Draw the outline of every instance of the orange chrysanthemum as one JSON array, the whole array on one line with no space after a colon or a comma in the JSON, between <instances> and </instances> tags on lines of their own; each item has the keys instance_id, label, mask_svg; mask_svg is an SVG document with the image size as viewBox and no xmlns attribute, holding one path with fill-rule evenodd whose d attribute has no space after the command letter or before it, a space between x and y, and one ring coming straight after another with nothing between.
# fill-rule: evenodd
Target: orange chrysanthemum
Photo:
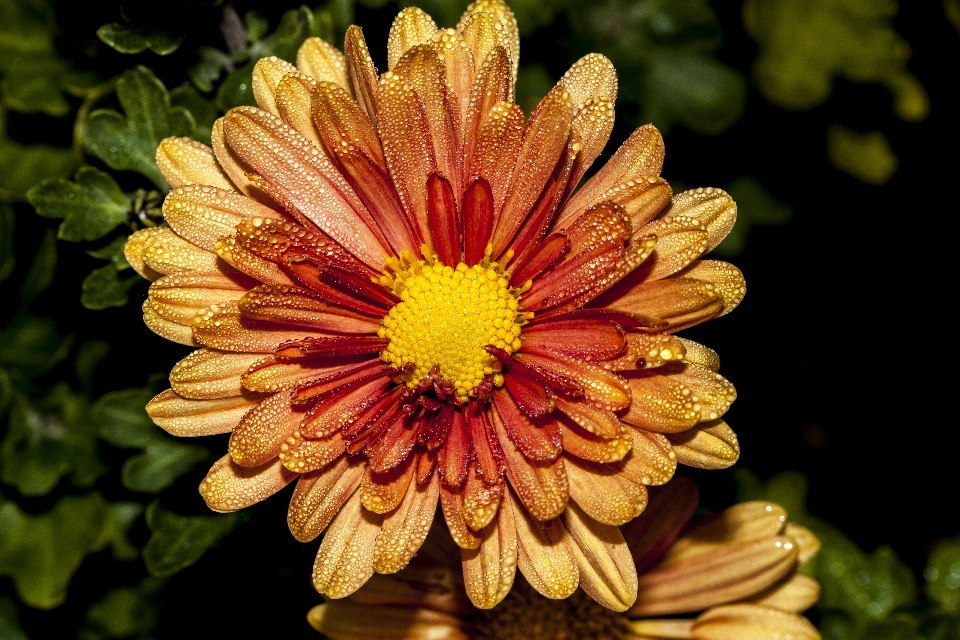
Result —
<instances>
[{"instance_id":1,"label":"orange chrysanthemum","mask_svg":"<svg viewBox=\"0 0 960 640\"><path fill-rule=\"evenodd\" d=\"M316 37L301 46L295 67L274 57L258 61L252 77L258 107L236 107L214 125L211 149L182 137L164 140L156 161L173 188L162 206L168 226L131 235L126 258L153 283L143 308L145 323L162 337L201 348L173 367L170 389L151 401L147 411L158 425L181 437L232 432L228 455L215 464L199 489L211 508L229 512L258 502L299 477L289 510L289 527L300 541L312 540L326 530L314 569L314 586L332 598L350 595L375 572L397 572L413 558L432 524L438 501L462 556L468 592L478 607L492 607L508 593L516 564L538 591L554 599L568 596L585 577L584 562L596 562L625 588L600 602L618 610L631 606L634 568L616 526L637 517L647 503L646 486L668 482L678 462L711 468L730 466L739 455L735 435L721 419L735 395L712 350L674 335L676 331L731 311L746 291L740 271L727 263L698 259L721 241L735 221L736 206L722 190L700 189L675 195L660 176L663 142L653 126L640 127L603 168L573 193L610 134L618 80L607 58L590 54L575 64L526 121L513 99L519 41L513 14L500 0L480 0L469 7L457 29L440 30L421 9L405 9L395 21L388 42L389 71L378 76L358 26L347 30L344 54Z\"/></svg>"},{"instance_id":2,"label":"orange chrysanthemum","mask_svg":"<svg viewBox=\"0 0 960 640\"><path fill-rule=\"evenodd\" d=\"M396 576L377 576L348 599L317 605L308 613L309 624L332 640L708 640L821 640L818 631L800 614L815 603L821 591L816 581L796 570L815 556L820 543L808 529L786 522L786 512L776 504L758 501L739 504L685 527L698 502L694 483L681 478L666 487L652 492L650 509L623 529L640 575L638 600L626 613L604 610L579 590L562 604L544 599L522 582L493 611L476 610L464 596L464 587L456 568L450 564L444 536L433 534L427 541L421 554Z\"/></svg>"}]
</instances>

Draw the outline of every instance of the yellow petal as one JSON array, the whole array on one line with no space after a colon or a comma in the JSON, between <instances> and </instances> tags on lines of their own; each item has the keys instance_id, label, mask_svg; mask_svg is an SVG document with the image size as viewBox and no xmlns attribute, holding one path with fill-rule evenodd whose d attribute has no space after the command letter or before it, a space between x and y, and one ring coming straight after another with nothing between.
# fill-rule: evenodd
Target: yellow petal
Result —
<instances>
[{"instance_id":1,"label":"yellow petal","mask_svg":"<svg viewBox=\"0 0 960 640\"><path fill-rule=\"evenodd\" d=\"M579 570L573 542L560 519L556 518L546 521L540 521L532 518L519 502L511 501L517 526L518 556L518 567L523 575L534 589L545 597L553 599L562 599L571 595L576 589L579 583Z\"/></svg>"},{"instance_id":2,"label":"yellow petal","mask_svg":"<svg viewBox=\"0 0 960 640\"><path fill-rule=\"evenodd\" d=\"M305 73L292 73L283 77L276 89L276 102L278 113L283 120L295 129L318 149L323 150L323 146L313 121L312 114L312 94L318 83Z\"/></svg>"},{"instance_id":3,"label":"yellow petal","mask_svg":"<svg viewBox=\"0 0 960 640\"><path fill-rule=\"evenodd\" d=\"M229 443L228 450L234 462L245 467L255 467L277 458L283 444L299 424L302 415L291 407L292 392L282 391L267 398L243 416L233 431Z\"/></svg>"},{"instance_id":4,"label":"yellow petal","mask_svg":"<svg viewBox=\"0 0 960 640\"><path fill-rule=\"evenodd\" d=\"M243 393L241 376L262 356L255 354L224 352L203 348L190 354L175 365L170 374L170 380L173 391L186 398L201 399L212 399L239 396Z\"/></svg>"},{"instance_id":5,"label":"yellow petal","mask_svg":"<svg viewBox=\"0 0 960 640\"><path fill-rule=\"evenodd\" d=\"M308 75L318 82L323 81L335 83L349 91L350 87L348 77L346 60L343 54L333 45L318 37L310 37L305 40L297 52L297 68L303 73Z\"/></svg>"},{"instance_id":6,"label":"yellow petal","mask_svg":"<svg viewBox=\"0 0 960 640\"><path fill-rule=\"evenodd\" d=\"M472 15L480 12L487 13L495 17L500 24L503 32L498 35L498 41L503 41L512 65L512 77L515 84L520 54L520 38L516 18L504 0L476 0L467 7L457 26L457 30L462 33L466 32L466 27ZM510 99L513 98L512 86Z\"/></svg>"},{"instance_id":7,"label":"yellow petal","mask_svg":"<svg viewBox=\"0 0 960 640\"><path fill-rule=\"evenodd\" d=\"M642 227L641 233L657 236L656 251L650 264L652 268L644 278L648 281L658 280L676 273L698 258L706 251L708 235L705 226L696 219L678 216L656 220Z\"/></svg>"},{"instance_id":8,"label":"yellow petal","mask_svg":"<svg viewBox=\"0 0 960 640\"><path fill-rule=\"evenodd\" d=\"M719 354L715 351L701 344L685 338L677 337L684 346L686 350L683 361L698 365L712 371L718 371L720 367L720 361Z\"/></svg>"},{"instance_id":9,"label":"yellow petal","mask_svg":"<svg viewBox=\"0 0 960 640\"><path fill-rule=\"evenodd\" d=\"M780 534L786 522L786 512L781 506L766 501L750 501L732 506L720 512L698 520L674 544L662 562L663 565L710 552L723 545L733 542L746 542L771 538Z\"/></svg>"},{"instance_id":10,"label":"yellow petal","mask_svg":"<svg viewBox=\"0 0 960 640\"><path fill-rule=\"evenodd\" d=\"M392 71L405 53L415 46L428 43L437 30L437 25L429 15L417 7L408 7L398 14L392 24L389 32L387 46L388 70Z\"/></svg>"},{"instance_id":11,"label":"yellow petal","mask_svg":"<svg viewBox=\"0 0 960 640\"><path fill-rule=\"evenodd\" d=\"M626 542L617 527L597 522L586 515L575 505L570 505L563 514L563 523L573 542L572 548L578 565L580 587L598 603L614 611L626 611L636 601L638 584L636 569Z\"/></svg>"},{"instance_id":12,"label":"yellow petal","mask_svg":"<svg viewBox=\"0 0 960 640\"><path fill-rule=\"evenodd\" d=\"M490 609L503 600L513 585L518 557L516 517L510 502L509 492L504 492L503 503L498 511L497 519L484 529L482 540L477 549L463 549L461 553L464 582L468 596L473 605L481 609Z\"/></svg>"},{"instance_id":13,"label":"yellow petal","mask_svg":"<svg viewBox=\"0 0 960 640\"><path fill-rule=\"evenodd\" d=\"M820 594L820 585L812 578L803 574L796 573L766 590L747 599L749 603L791 612L799 613L808 609L816 603Z\"/></svg>"},{"instance_id":14,"label":"yellow petal","mask_svg":"<svg viewBox=\"0 0 960 640\"><path fill-rule=\"evenodd\" d=\"M257 504L277 492L298 476L287 470L276 460L257 467L240 467L233 462L228 454L215 463L199 487L199 491L209 508L218 512L233 512Z\"/></svg>"},{"instance_id":15,"label":"yellow petal","mask_svg":"<svg viewBox=\"0 0 960 640\"><path fill-rule=\"evenodd\" d=\"M673 476L676 470L677 462L675 454L669 440L664 435L638 428L628 427L627 431L632 443L631 453L620 462L611 464L609 466L630 478L647 486L658 486L666 484Z\"/></svg>"},{"instance_id":16,"label":"yellow petal","mask_svg":"<svg viewBox=\"0 0 960 640\"><path fill-rule=\"evenodd\" d=\"M787 523L784 529L784 534L791 538L797 545L799 549L798 563L801 567L811 561L819 551L821 544L818 538L808 528L792 523Z\"/></svg>"},{"instance_id":17,"label":"yellow petal","mask_svg":"<svg viewBox=\"0 0 960 640\"><path fill-rule=\"evenodd\" d=\"M737 604L714 608L701 615L694 623L692 630L695 640L743 640L747 637L751 640L781 640L787 638L794 640L820 640L821 636L811 623L802 616L766 607L746 604Z\"/></svg>"},{"instance_id":18,"label":"yellow petal","mask_svg":"<svg viewBox=\"0 0 960 640\"><path fill-rule=\"evenodd\" d=\"M233 184L245 195L266 204L270 204L271 200L257 185L246 176L254 170L244 162L226 145L224 134L224 118L219 118L215 122L211 132L211 145L218 162Z\"/></svg>"},{"instance_id":19,"label":"yellow petal","mask_svg":"<svg viewBox=\"0 0 960 640\"><path fill-rule=\"evenodd\" d=\"M287 519L289 528L294 537L301 542L310 542L322 533L359 486L366 462L351 462L345 455L331 465L323 469L303 474L297 484L289 506Z\"/></svg>"},{"instance_id":20,"label":"yellow petal","mask_svg":"<svg viewBox=\"0 0 960 640\"><path fill-rule=\"evenodd\" d=\"M160 393L147 404L146 410L151 419L159 426L172 435L186 437L218 434L231 432L245 414L264 398L260 395L233 396L228 398L199 400L183 398L171 390Z\"/></svg>"},{"instance_id":21,"label":"yellow petal","mask_svg":"<svg viewBox=\"0 0 960 640\"><path fill-rule=\"evenodd\" d=\"M665 217L679 216L696 218L706 226L709 235L707 251L711 251L725 238L733 227L737 216L737 209L736 204L728 194L722 190L714 188L698 188L682 192L674 196L671 207Z\"/></svg>"},{"instance_id":22,"label":"yellow petal","mask_svg":"<svg viewBox=\"0 0 960 640\"><path fill-rule=\"evenodd\" d=\"M153 310L167 320L189 326L198 312L211 305L232 300L239 300L246 292L251 284L246 278L231 278L217 272L210 273L200 272L182 272L165 276L155 281L150 287L148 299Z\"/></svg>"},{"instance_id":23,"label":"yellow petal","mask_svg":"<svg viewBox=\"0 0 960 640\"><path fill-rule=\"evenodd\" d=\"M717 317L725 315L737 307L746 294L746 286L744 278L739 269L730 263L714 260L696 260L677 275L687 277L711 283L722 298L724 307Z\"/></svg>"},{"instance_id":24,"label":"yellow petal","mask_svg":"<svg viewBox=\"0 0 960 640\"><path fill-rule=\"evenodd\" d=\"M374 546L382 517L363 509L358 490L346 503L336 516L325 535L317 555L312 576L314 587L318 592L331 598L342 598L352 594L364 584L374 573Z\"/></svg>"},{"instance_id":25,"label":"yellow petal","mask_svg":"<svg viewBox=\"0 0 960 640\"><path fill-rule=\"evenodd\" d=\"M430 529L436 510L440 487L439 474L435 474L423 485L418 484L416 474L412 474L411 481L404 498L396 510L385 516L375 543L374 554L374 569L379 573L395 573L407 565L420 548Z\"/></svg>"},{"instance_id":26,"label":"yellow petal","mask_svg":"<svg viewBox=\"0 0 960 640\"><path fill-rule=\"evenodd\" d=\"M572 457L566 457L565 467L569 481L570 498L591 518L607 525L618 526L628 522L642 513L648 502L647 490L643 484L607 466L592 462L579 460Z\"/></svg>"},{"instance_id":27,"label":"yellow petal","mask_svg":"<svg viewBox=\"0 0 960 640\"><path fill-rule=\"evenodd\" d=\"M147 236L142 255L147 266L160 273L167 275L173 273L192 271L217 272L220 268L216 254L201 248L178 235L167 227Z\"/></svg>"},{"instance_id":28,"label":"yellow petal","mask_svg":"<svg viewBox=\"0 0 960 640\"><path fill-rule=\"evenodd\" d=\"M352 601L335 601L315 606L309 612L307 618L310 625L317 631L334 640L368 640L372 638L383 640L469 640L470 636L460 628L460 622L456 616L424 608L405 608L394 606L372 606Z\"/></svg>"},{"instance_id":29,"label":"yellow petal","mask_svg":"<svg viewBox=\"0 0 960 640\"><path fill-rule=\"evenodd\" d=\"M357 25L351 25L347 30L345 36L344 50L348 74L354 95L372 123L376 123L378 108L377 102L378 84L378 75L361 30Z\"/></svg>"},{"instance_id":30,"label":"yellow petal","mask_svg":"<svg viewBox=\"0 0 960 640\"><path fill-rule=\"evenodd\" d=\"M124 246L124 255L127 261L136 272L146 279L151 281L155 280L163 275L155 271L146 265L142 255L146 242L152 235L162 232L162 227L153 227L137 230L131 234Z\"/></svg>"},{"instance_id":31,"label":"yellow petal","mask_svg":"<svg viewBox=\"0 0 960 640\"><path fill-rule=\"evenodd\" d=\"M256 201L235 192L214 187L200 186L186 186L173 189L164 200L163 207L164 218L177 234L206 251L215 251L216 241L222 236L234 234L236 225L248 218L280 218L280 213Z\"/></svg>"},{"instance_id":32,"label":"yellow petal","mask_svg":"<svg viewBox=\"0 0 960 640\"><path fill-rule=\"evenodd\" d=\"M235 191L235 188L218 163L212 149L201 143L185 137L169 137L160 142L156 152L156 160L158 167L170 186L174 188L190 184L214 186L226 190Z\"/></svg>"},{"instance_id":33,"label":"yellow petal","mask_svg":"<svg viewBox=\"0 0 960 640\"><path fill-rule=\"evenodd\" d=\"M195 338L191 326L178 323L167 319L163 317L155 311L148 300L142 304L143 319L145 324L151 331L164 338L183 345L196 347L201 345Z\"/></svg>"},{"instance_id":34,"label":"yellow petal","mask_svg":"<svg viewBox=\"0 0 960 640\"><path fill-rule=\"evenodd\" d=\"M671 440L679 462L688 466L706 469L721 469L730 467L738 460L740 452L739 444L735 433L722 419L710 422L704 423L682 433L670 434L666 436Z\"/></svg>"},{"instance_id":35,"label":"yellow petal","mask_svg":"<svg viewBox=\"0 0 960 640\"><path fill-rule=\"evenodd\" d=\"M294 73L298 70L289 63L275 56L270 56L259 59L252 70L252 90L256 101L260 108L275 115L279 115L275 95L277 87L283 77L289 73Z\"/></svg>"}]
</instances>

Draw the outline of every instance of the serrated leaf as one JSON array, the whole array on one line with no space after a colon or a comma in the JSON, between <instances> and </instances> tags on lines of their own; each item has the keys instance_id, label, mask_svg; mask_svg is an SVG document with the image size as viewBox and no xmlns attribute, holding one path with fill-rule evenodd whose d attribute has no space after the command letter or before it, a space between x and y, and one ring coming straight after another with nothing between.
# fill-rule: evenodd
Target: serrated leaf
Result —
<instances>
[{"instance_id":1,"label":"serrated leaf","mask_svg":"<svg viewBox=\"0 0 960 640\"><path fill-rule=\"evenodd\" d=\"M15 222L13 207L6 203L0 202L0 283L7 279L14 269L15 263L15 254L13 244L13 238Z\"/></svg>"},{"instance_id":2,"label":"serrated leaf","mask_svg":"<svg viewBox=\"0 0 960 640\"><path fill-rule=\"evenodd\" d=\"M12 577L18 595L23 602L35 608L51 609L65 602L68 583L85 556L102 548L109 539L111 523L108 504L99 493L94 492L83 496L67 496L58 501L51 511L38 516L24 514L14 503L7 501L0 503L0 574Z\"/></svg>"},{"instance_id":3,"label":"serrated leaf","mask_svg":"<svg viewBox=\"0 0 960 640\"><path fill-rule=\"evenodd\" d=\"M171 575L191 565L201 558L205 552L229 533L240 522L240 515L235 513L204 516L182 516L164 509L154 502L147 509L147 524L152 533L142 552L143 558L149 572L154 576L163 577Z\"/></svg>"},{"instance_id":4,"label":"serrated leaf","mask_svg":"<svg viewBox=\"0 0 960 640\"><path fill-rule=\"evenodd\" d=\"M109 109L94 110L80 125L81 136L87 148L110 167L117 170L134 170L151 179L158 188L165 190L167 185L155 162L156 148L163 139L170 136L189 136L194 133L195 125L193 118L184 107L172 107L165 87L150 70L141 65L125 72L117 82L117 95L125 115Z\"/></svg>"},{"instance_id":5,"label":"serrated leaf","mask_svg":"<svg viewBox=\"0 0 960 640\"><path fill-rule=\"evenodd\" d=\"M135 521L144 511L144 506L137 502L117 502L110 505L110 511L112 523L112 534L110 544L112 553L115 559L122 561L136 559L139 555L139 550L128 539L128 532Z\"/></svg>"},{"instance_id":6,"label":"serrated leaf","mask_svg":"<svg viewBox=\"0 0 960 640\"><path fill-rule=\"evenodd\" d=\"M63 240L74 242L95 240L104 237L119 225L127 221L130 210L130 202L110 175L91 167L83 167L77 171L74 183L63 179L47 180L29 190L26 198L42 217L64 219L58 230L58 237Z\"/></svg>"},{"instance_id":7,"label":"serrated leaf","mask_svg":"<svg viewBox=\"0 0 960 640\"><path fill-rule=\"evenodd\" d=\"M129 292L141 279L135 275L121 278L114 264L107 264L92 271L84 280L82 284L81 302L86 309L99 310L108 308L125 306L129 301Z\"/></svg>"},{"instance_id":8,"label":"serrated leaf","mask_svg":"<svg viewBox=\"0 0 960 640\"><path fill-rule=\"evenodd\" d=\"M167 55L175 51L183 40L183 35L175 36L162 29L142 28L134 28L117 23L110 23L101 26L96 32L99 39L120 53L129 54L136 54L148 49L159 55Z\"/></svg>"},{"instance_id":9,"label":"serrated leaf","mask_svg":"<svg viewBox=\"0 0 960 640\"><path fill-rule=\"evenodd\" d=\"M91 410L91 418L98 425L100 437L115 446L129 448L142 448L162 437L162 431L152 421L146 413L145 407L155 394L150 388L133 388L109 392L100 397L94 404Z\"/></svg>"},{"instance_id":10,"label":"serrated leaf","mask_svg":"<svg viewBox=\"0 0 960 640\"><path fill-rule=\"evenodd\" d=\"M116 238L106 245L98 249L86 252L93 257L109 261L118 272L129 268L129 264L126 259L124 252L124 247L129 237L124 235Z\"/></svg>"},{"instance_id":11,"label":"serrated leaf","mask_svg":"<svg viewBox=\"0 0 960 640\"><path fill-rule=\"evenodd\" d=\"M831 163L838 169L855 177L868 184L879 186L887 183L896 171L899 162L885 135L879 131L860 133L839 126L832 126L827 133L827 150Z\"/></svg>"},{"instance_id":12,"label":"serrated leaf","mask_svg":"<svg viewBox=\"0 0 960 640\"><path fill-rule=\"evenodd\" d=\"M960 613L960 537L939 544L931 554L924 572L925 583L925 592L929 598L947 612Z\"/></svg>"},{"instance_id":13,"label":"serrated leaf","mask_svg":"<svg viewBox=\"0 0 960 640\"><path fill-rule=\"evenodd\" d=\"M771 226L784 224L790 220L793 212L791 207L775 199L757 179L752 176L741 176L725 186L725 190L732 196L737 204L737 221L730 233L714 250L715 255L726 257L738 255L745 249L748 235L751 229L756 226Z\"/></svg>"},{"instance_id":14,"label":"serrated leaf","mask_svg":"<svg viewBox=\"0 0 960 640\"><path fill-rule=\"evenodd\" d=\"M48 318L25 315L20 315L0 330L0 365L21 371L24 375L31 377L45 373L51 369L68 355L73 340L72 336L59 333L55 320Z\"/></svg>"},{"instance_id":15,"label":"serrated leaf","mask_svg":"<svg viewBox=\"0 0 960 640\"><path fill-rule=\"evenodd\" d=\"M180 443L170 437L147 444L143 452L126 460L123 466L121 476L123 485L133 491L148 493L157 493L169 486L180 476L188 471L198 463L209 457L209 451L204 447Z\"/></svg>"},{"instance_id":16,"label":"serrated leaf","mask_svg":"<svg viewBox=\"0 0 960 640\"><path fill-rule=\"evenodd\" d=\"M7 640L30 640L19 624L16 607L12 599L5 596L0 596L0 638Z\"/></svg>"},{"instance_id":17,"label":"serrated leaf","mask_svg":"<svg viewBox=\"0 0 960 640\"><path fill-rule=\"evenodd\" d=\"M198 49L199 60L187 72L188 76L195 87L201 91L208 93L213 91L214 84L224 72L233 69L233 61L230 55L218 49L204 45Z\"/></svg>"}]
</instances>

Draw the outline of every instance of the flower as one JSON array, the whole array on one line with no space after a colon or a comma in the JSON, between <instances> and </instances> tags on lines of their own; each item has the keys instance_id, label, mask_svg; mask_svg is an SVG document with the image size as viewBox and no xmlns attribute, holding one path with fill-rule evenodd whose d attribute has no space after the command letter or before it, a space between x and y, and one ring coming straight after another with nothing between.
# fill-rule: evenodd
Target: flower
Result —
<instances>
[{"instance_id":1,"label":"flower","mask_svg":"<svg viewBox=\"0 0 960 640\"><path fill-rule=\"evenodd\" d=\"M697 504L696 485L680 477L665 487L652 491L649 509L626 527L624 532L640 574L640 590L636 604L624 614L602 608L580 590L564 602L548 601L525 584L518 584L502 603L492 610L478 610L466 600L456 568L450 565L442 536L430 536L422 554L406 569L393 576L378 576L347 599L318 605L307 614L309 623L332 640L379 638L385 640L645 640L666 639L717 640L819 640L820 634L800 613L814 604L819 596L819 584L796 570L815 556L820 544L809 530L786 522L786 513L778 505L763 501L741 503L684 528Z\"/></svg>"},{"instance_id":2,"label":"flower","mask_svg":"<svg viewBox=\"0 0 960 640\"><path fill-rule=\"evenodd\" d=\"M429 531L438 504L461 552L468 595L477 606L491 608L508 594L517 566L539 593L562 599L587 582L604 606L624 610L635 600L635 571L617 527L637 516L647 505L647 486L666 483L679 462L707 468L727 467L738 458L737 438L721 418L736 396L713 351L674 333L732 310L746 291L741 272L727 263L699 258L720 242L735 222L736 206L722 190L700 189L674 195L660 174L663 141L653 126L640 127L598 172L573 192L610 136L617 85L615 70L605 57L590 54L574 65L526 121L513 99L519 41L513 14L500 0L480 0L469 7L457 29L440 29L418 8L405 9L395 20L388 41L389 71L378 76L358 26L347 31L343 53L316 37L300 48L296 67L276 58L261 59L254 67L252 85L259 108L235 107L214 125L211 148L181 137L163 140L157 152L157 164L173 188L163 203L166 226L135 232L125 248L129 264L154 282L143 308L146 325L165 338L199 348L172 368L170 389L148 403L148 415L170 434L192 436L231 432L228 454L213 466L199 490L212 510L233 512L264 499L299 477L287 517L295 538L309 542L325 532L313 571L314 586L329 597L346 597L377 573L394 573L409 563Z\"/></svg>"}]
</instances>

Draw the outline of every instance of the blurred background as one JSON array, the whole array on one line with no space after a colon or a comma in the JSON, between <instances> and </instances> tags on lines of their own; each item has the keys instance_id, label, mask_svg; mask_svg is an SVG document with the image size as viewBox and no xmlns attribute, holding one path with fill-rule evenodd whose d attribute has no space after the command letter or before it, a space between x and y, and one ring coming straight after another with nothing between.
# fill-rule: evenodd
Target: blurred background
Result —
<instances>
[{"instance_id":1,"label":"blurred background","mask_svg":"<svg viewBox=\"0 0 960 640\"><path fill-rule=\"evenodd\" d=\"M639 125L651 121L665 134L667 153L663 175L677 191L702 185L726 188L740 205L737 227L715 252L745 273L749 294L735 313L684 333L716 349L740 397L726 417L741 439L742 458L732 471L679 471L699 482L706 512L740 499L775 499L822 537L824 551L810 568L825 590L812 616L826 638L960 640L960 429L948 399L956 382L949 307L948 222L956 215L957 65L960 48L960 2L865 0L592 0L517 0L511 3L522 35L518 99L527 114L576 58L594 50L608 56L620 72L617 122L605 158ZM0 638L168 638L213 633L243 637L270 632L297 639L314 637L303 616L319 599L308 580L317 544L301 545L289 535L285 519L287 493L239 514L213 515L195 490L210 463L224 452L227 436L177 441L152 425L142 406L166 385L168 369L190 350L156 337L142 324L140 306L148 288L123 259L122 246L131 231L158 223L166 186L152 159L161 138L182 134L207 142L212 120L234 105L253 103L249 74L255 59L271 54L292 61L303 38L316 34L340 45L347 24L361 24L378 68L385 69L387 32L398 9L416 3L442 26L455 26L466 1L333 0L315 7L288 2L0 0Z\"/></svg>"}]
</instances>

